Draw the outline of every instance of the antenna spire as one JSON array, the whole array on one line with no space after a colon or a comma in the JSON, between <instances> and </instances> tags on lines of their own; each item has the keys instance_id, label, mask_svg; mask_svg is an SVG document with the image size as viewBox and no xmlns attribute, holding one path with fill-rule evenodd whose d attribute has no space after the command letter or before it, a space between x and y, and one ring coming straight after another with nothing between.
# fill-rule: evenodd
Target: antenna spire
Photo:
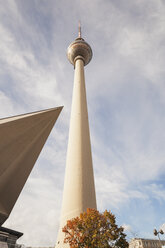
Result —
<instances>
[{"instance_id":1,"label":"antenna spire","mask_svg":"<svg viewBox=\"0 0 165 248\"><path fill-rule=\"evenodd\" d=\"M79 20L78 31L78 37L81 38L81 24Z\"/></svg>"}]
</instances>

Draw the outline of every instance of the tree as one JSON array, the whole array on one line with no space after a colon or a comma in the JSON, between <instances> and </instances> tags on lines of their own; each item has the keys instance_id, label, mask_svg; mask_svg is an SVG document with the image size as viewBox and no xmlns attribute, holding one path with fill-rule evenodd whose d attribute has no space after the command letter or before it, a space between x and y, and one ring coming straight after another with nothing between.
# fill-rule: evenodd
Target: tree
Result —
<instances>
[{"instance_id":1,"label":"tree","mask_svg":"<svg viewBox=\"0 0 165 248\"><path fill-rule=\"evenodd\" d=\"M73 248L128 248L128 243L126 240L126 236L123 231L124 231L123 227L117 227L115 216L111 212L106 210L102 213L94 209L87 209L87 212L81 213L80 216L67 221L67 223L62 230L65 234L64 243L69 243L70 247Z\"/></svg>"}]
</instances>

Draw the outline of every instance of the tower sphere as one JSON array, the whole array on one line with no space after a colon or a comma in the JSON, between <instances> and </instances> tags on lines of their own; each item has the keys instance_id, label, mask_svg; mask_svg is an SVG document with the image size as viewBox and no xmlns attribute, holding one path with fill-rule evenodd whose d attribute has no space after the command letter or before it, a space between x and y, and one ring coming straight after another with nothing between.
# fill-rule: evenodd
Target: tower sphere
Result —
<instances>
[{"instance_id":1,"label":"tower sphere","mask_svg":"<svg viewBox=\"0 0 165 248\"><path fill-rule=\"evenodd\" d=\"M84 60L84 65L86 65L91 61L92 57L92 50L90 46L83 38L79 37L76 40L70 44L67 50L67 56L70 63L74 65L77 58L82 58L83 62Z\"/></svg>"}]
</instances>

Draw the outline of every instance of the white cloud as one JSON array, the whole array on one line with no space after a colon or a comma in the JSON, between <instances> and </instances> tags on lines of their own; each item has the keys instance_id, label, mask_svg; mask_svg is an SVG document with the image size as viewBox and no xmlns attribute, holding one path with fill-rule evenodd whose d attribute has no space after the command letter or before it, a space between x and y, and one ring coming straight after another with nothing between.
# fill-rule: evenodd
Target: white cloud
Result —
<instances>
[{"instance_id":1,"label":"white cloud","mask_svg":"<svg viewBox=\"0 0 165 248\"><path fill-rule=\"evenodd\" d=\"M64 173L73 80L73 67L67 62L65 49L76 33L77 23L81 18L83 35L91 45L94 53L93 60L86 68L86 79L93 158L96 182L96 190L99 210L112 209L119 213L124 213L121 222L135 230L141 221L146 228L149 218L154 226L158 225L155 206L155 202L161 207L164 203L164 184L161 180L165 173L164 160L164 134L165 118L164 63L165 55L164 38L165 6L162 1L133 1L129 0L126 4L119 0L115 1L57 1L50 0L48 3L37 1L28 2L8 1L3 2L0 11L0 34L1 38L0 49L0 111L1 117L62 105L64 108L50 137L44 148L26 185L9 219L5 224L14 229L25 232L21 242L30 245L54 245L58 228ZM137 209L133 211L137 205L144 205L148 211L143 214ZM132 216L130 209L133 205L132 211L137 216Z\"/></svg>"},{"instance_id":2,"label":"white cloud","mask_svg":"<svg viewBox=\"0 0 165 248\"><path fill-rule=\"evenodd\" d=\"M131 226L127 224L123 224L122 226L124 229L124 231L131 231Z\"/></svg>"},{"instance_id":3,"label":"white cloud","mask_svg":"<svg viewBox=\"0 0 165 248\"><path fill-rule=\"evenodd\" d=\"M165 234L165 223L161 225L160 230L161 228L164 232Z\"/></svg>"},{"instance_id":4,"label":"white cloud","mask_svg":"<svg viewBox=\"0 0 165 248\"><path fill-rule=\"evenodd\" d=\"M4 107L1 109L1 118L2 118L6 116L11 115L15 112L14 111L13 101L9 98L2 92L0 90L0 105Z\"/></svg>"}]
</instances>

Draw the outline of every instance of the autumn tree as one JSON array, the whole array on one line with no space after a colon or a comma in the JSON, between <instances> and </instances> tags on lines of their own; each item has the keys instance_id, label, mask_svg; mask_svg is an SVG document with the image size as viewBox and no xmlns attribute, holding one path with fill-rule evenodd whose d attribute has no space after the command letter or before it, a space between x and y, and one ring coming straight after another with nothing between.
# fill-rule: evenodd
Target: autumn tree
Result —
<instances>
[{"instance_id":1,"label":"autumn tree","mask_svg":"<svg viewBox=\"0 0 165 248\"><path fill-rule=\"evenodd\" d=\"M124 248L128 248L128 243L126 240L126 236L123 231L124 231L123 227L117 227L115 216L111 212L106 210L102 213L94 209L87 209L87 212L81 213L80 216L67 221L67 223L62 230L65 234L64 243L68 243L71 248Z\"/></svg>"}]
</instances>

